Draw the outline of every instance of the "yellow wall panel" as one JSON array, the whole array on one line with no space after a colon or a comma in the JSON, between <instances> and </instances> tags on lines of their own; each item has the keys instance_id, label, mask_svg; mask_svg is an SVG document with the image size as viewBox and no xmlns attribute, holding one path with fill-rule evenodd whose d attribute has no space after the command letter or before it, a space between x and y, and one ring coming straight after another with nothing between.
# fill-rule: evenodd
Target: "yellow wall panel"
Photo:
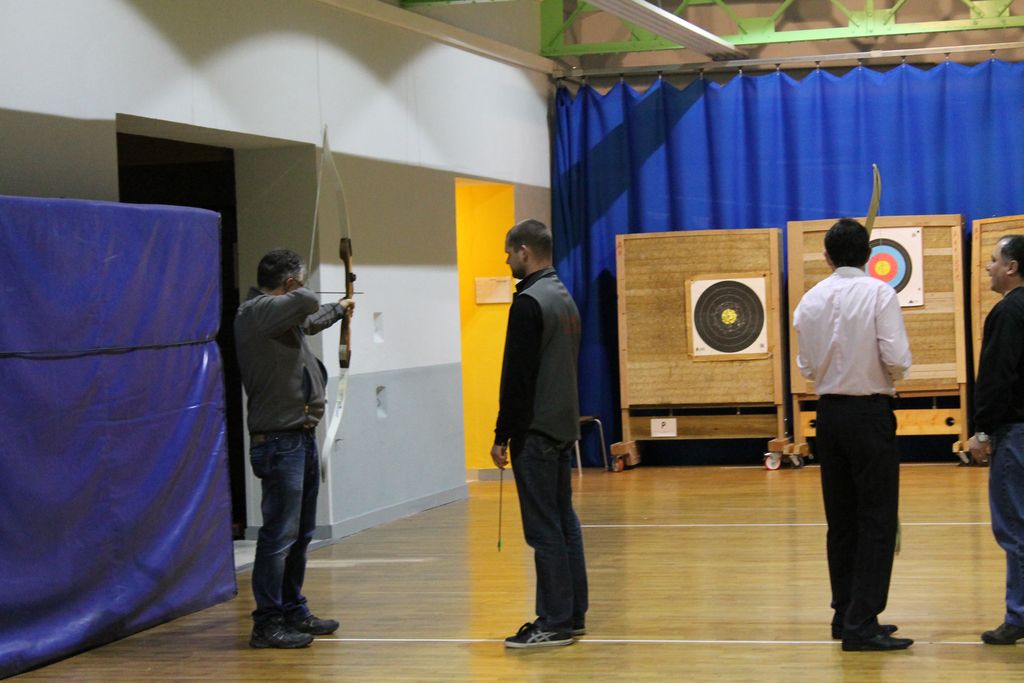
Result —
<instances>
[{"instance_id":1,"label":"yellow wall panel","mask_svg":"<svg viewBox=\"0 0 1024 683\"><path fill-rule=\"evenodd\" d=\"M477 278L511 277L505 261L504 236L515 221L514 185L460 179L456 181L456 219L461 325L461 351L466 469L494 468L489 456L498 406L498 393L509 303L476 304Z\"/></svg>"}]
</instances>

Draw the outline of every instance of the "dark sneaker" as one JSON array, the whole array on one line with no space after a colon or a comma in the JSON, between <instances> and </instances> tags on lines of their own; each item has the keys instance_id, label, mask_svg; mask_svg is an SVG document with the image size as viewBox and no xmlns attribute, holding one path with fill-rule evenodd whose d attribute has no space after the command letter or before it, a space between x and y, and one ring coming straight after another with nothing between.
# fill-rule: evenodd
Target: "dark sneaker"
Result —
<instances>
[{"instance_id":1,"label":"dark sneaker","mask_svg":"<svg viewBox=\"0 0 1024 683\"><path fill-rule=\"evenodd\" d=\"M249 643L252 648L270 648L289 649L307 647L314 640L311 635L299 632L282 622L275 621L262 625L254 626Z\"/></svg>"},{"instance_id":2,"label":"dark sneaker","mask_svg":"<svg viewBox=\"0 0 1024 683\"><path fill-rule=\"evenodd\" d=\"M293 629L303 634L320 635L326 635L334 633L339 627L339 621L331 619L322 619L310 614L299 620L287 620L288 625Z\"/></svg>"},{"instance_id":3,"label":"dark sneaker","mask_svg":"<svg viewBox=\"0 0 1024 683\"><path fill-rule=\"evenodd\" d=\"M504 642L506 648L528 648L549 647L570 645L575 642L571 633L567 631L559 632L541 629L536 623L526 623L519 630L516 635L506 638Z\"/></svg>"},{"instance_id":4,"label":"dark sneaker","mask_svg":"<svg viewBox=\"0 0 1024 683\"><path fill-rule=\"evenodd\" d=\"M580 636L586 635L586 627L584 622L575 622L572 628L571 635L575 637Z\"/></svg>"},{"instance_id":5,"label":"dark sneaker","mask_svg":"<svg viewBox=\"0 0 1024 683\"><path fill-rule=\"evenodd\" d=\"M1004 622L1000 626L993 630L987 631L982 633L981 638L986 644L1001 645L1012 645L1024 637L1024 627L1011 624Z\"/></svg>"}]
</instances>

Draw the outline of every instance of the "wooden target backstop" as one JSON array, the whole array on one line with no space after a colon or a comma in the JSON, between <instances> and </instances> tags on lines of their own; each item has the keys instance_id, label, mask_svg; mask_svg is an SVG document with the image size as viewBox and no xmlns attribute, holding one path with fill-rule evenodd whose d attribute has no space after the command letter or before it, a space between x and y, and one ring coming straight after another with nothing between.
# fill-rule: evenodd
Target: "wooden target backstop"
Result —
<instances>
[{"instance_id":1,"label":"wooden target backstop","mask_svg":"<svg viewBox=\"0 0 1024 683\"><path fill-rule=\"evenodd\" d=\"M897 412L898 435L950 435L963 441L967 438L966 358L963 271L963 221L961 215L878 216L874 228L921 228L921 262L910 265L923 271L923 304L901 308L914 360L908 379L895 383L900 400ZM798 445L815 435L816 399L813 383L802 377L797 366L798 339L792 328L792 314L804 293L831 273L824 257L824 235L835 220L794 221L788 224L789 321L790 327L790 380L792 389L794 441Z\"/></svg>"},{"instance_id":2,"label":"wooden target backstop","mask_svg":"<svg viewBox=\"0 0 1024 683\"><path fill-rule=\"evenodd\" d=\"M1001 295L991 290L989 277L986 268L996 243L1005 236L1013 234L1024 234L1024 215L975 220L972 224L971 291L970 299L974 370L977 374L984 322L986 317Z\"/></svg>"},{"instance_id":3,"label":"wooden target backstop","mask_svg":"<svg viewBox=\"0 0 1024 683\"><path fill-rule=\"evenodd\" d=\"M711 230L621 235L617 237L618 301L621 407L624 440L746 438L754 437L785 438L784 349L781 336L781 236L779 228L759 229ZM748 338L731 332L758 315L752 292L763 305L763 328L750 327ZM701 306L717 289L722 295L710 306ZM713 318L714 326L702 323Z\"/></svg>"}]
</instances>

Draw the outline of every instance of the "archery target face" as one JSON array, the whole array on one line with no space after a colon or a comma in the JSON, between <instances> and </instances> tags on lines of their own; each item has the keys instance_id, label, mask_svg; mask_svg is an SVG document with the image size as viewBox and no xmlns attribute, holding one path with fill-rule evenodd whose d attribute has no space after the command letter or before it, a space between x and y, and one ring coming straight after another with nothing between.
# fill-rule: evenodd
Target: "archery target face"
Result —
<instances>
[{"instance_id":1,"label":"archery target face","mask_svg":"<svg viewBox=\"0 0 1024 683\"><path fill-rule=\"evenodd\" d=\"M923 266L922 233L921 228L874 228L871 233L871 253L865 268L869 275L890 285L896 290L901 307L920 306L924 304L923 291Z\"/></svg>"},{"instance_id":2,"label":"archery target face","mask_svg":"<svg viewBox=\"0 0 1024 683\"><path fill-rule=\"evenodd\" d=\"M766 282L764 277L693 280L690 285L692 354L697 357L718 356L738 354L768 354L766 315Z\"/></svg>"}]
</instances>

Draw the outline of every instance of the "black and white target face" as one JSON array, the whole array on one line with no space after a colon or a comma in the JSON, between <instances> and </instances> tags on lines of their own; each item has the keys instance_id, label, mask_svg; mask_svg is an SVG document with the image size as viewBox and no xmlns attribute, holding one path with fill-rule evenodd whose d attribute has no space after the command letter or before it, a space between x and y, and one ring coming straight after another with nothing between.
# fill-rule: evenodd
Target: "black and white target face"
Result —
<instances>
[{"instance_id":1,"label":"black and white target face","mask_svg":"<svg viewBox=\"0 0 1024 683\"><path fill-rule=\"evenodd\" d=\"M710 285L699 296L693 310L693 324L695 332L708 347L722 353L735 353L743 351L763 352L765 348L751 348L763 334L765 323L765 312L763 302L756 292L748 285L734 280L723 280Z\"/></svg>"}]
</instances>

